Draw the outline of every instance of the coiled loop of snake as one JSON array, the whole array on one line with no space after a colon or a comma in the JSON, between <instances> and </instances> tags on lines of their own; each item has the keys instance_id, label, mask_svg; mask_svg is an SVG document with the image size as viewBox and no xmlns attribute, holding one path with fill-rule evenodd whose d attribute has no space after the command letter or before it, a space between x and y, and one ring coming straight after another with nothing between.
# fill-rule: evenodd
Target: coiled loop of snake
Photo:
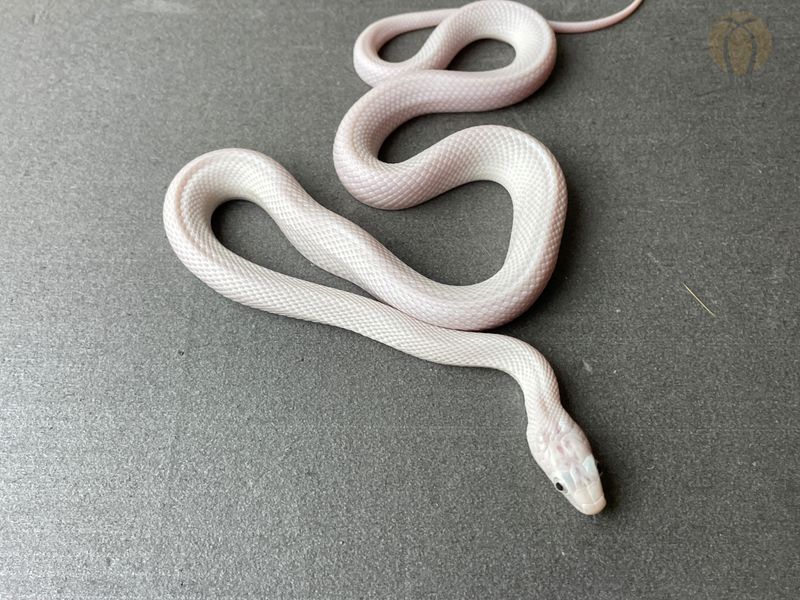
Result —
<instances>
[{"instance_id":1,"label":"coiled loop of snake","mask_svg":"<svg viewBox=\"0 0 800 600\"><path fill-rule=\"evenodd\" d=\"M492 328L511 320L528 309L544 287L555 263L566 210L566 188L561 170L552 154L536 139L518 130L494 125L479 126L459 131L403 162L391 165L376 158L384 139L402 123L421 114L491 110L515 103L532 94L547 78L555 63L555 35L546 20L533 10L513 1L476 2L457 10L425 12L382 19L365 30L356 43L353 62L361 78L376 86L352 106L338 128L333 155L338 176L351 194L364 203L383 209L409 208L460 185L476 180L491 180L505 187L510 196L514 212L507 254L501 269L486 281L466 286L448 286L422 278L412 278L388 301L401 310L433 324L450 328L476 330ZM507 67L485 72L461 72L444 70L455 55L470 42L489 37L509 43L515 50L515 58ZM403 63L389 64L378 57L377 50L388 39L400 33L439 23L418 53Z\"/></svg>"}]
</instances>

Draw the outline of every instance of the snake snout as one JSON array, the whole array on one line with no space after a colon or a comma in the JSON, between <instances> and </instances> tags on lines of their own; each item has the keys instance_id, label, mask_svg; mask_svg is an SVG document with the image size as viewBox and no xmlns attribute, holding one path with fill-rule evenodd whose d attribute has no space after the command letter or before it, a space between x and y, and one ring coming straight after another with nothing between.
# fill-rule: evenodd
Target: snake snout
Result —
<instances>
[{"instance_id":1,"label":"snake snout","mask_svg":"<svg viewBox=\"0 0 800 600\"><path fill-rule=\"evenodd\" d=\"M588 515L593 515L598 513L605 508L606 502L600 482L596 481L586 487L576 491L572 500L573 505L582 513Z\"/></svg>"},{"instance_id":2,"label":"snake snout","mask_svg":"<svg viewBox=\"0 0 800 600\"><path fill-rule=\"evenodd\" d=\"M596 460L591 454L586 458L581 466L586 483L581 487L577 489L574 497L573 502L577 509L584 514L591 515L597 514L605 508L606 504Z\"/></svg>"},{"instance_id":3,"label":"snake snout","mask_svg":"<svg viewBox=\"0 0 800 600\"><path fill-rule=\"evenodd\" d=\"M606 504L599 473L597 469L597 464L594 458L590 453L582 462L572 465L569 472L561 472L554 481L556 489L564 494L567 500L580 512L587 515L593 515L602 511Z\"/></svg>"}]
</instances>

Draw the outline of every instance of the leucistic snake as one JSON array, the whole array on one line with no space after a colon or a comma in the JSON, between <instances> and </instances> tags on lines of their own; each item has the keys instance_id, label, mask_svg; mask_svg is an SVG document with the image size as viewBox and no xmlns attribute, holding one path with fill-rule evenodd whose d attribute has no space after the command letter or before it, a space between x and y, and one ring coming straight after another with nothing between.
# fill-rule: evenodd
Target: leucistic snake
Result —
<instances>
[{"instance_id":1,"label":"leucistic snake","mask_svg":"<svg viewBox=\"0 0 800 600\"><path fill-rule=\"evenodd\" d=\"M530 7L504 0L483 0L459 8L397 15L373 23L358 37L353 54L356 72L372 89L353 105L337 129L333 155L336 171L347 190L360 201L380 209L401 209L420 204L462 184L479 180L495 181L507 189L513 203L513 223L505 262L495 275L475 285L455 286L438 283L414 271L363 229L316 203L284 168L268 157L250 150L226 149L207 153L191 161L175 176L166 193L163 216L167 237L179 259L203 282L230 299L267 312L345 328L422 359L448 365L494 368L510 374L522 388L528 420L527 439L533 457L555 486L581 513L594 514L605 508L605 500L594 456L584 433L561 406L556 378L544 356L527 344L508 336L475 332L505 324L529 308L544 287L555 265L565 217L566 189L560 166L545 146L526 133L502 126L478 126L458 131L404 162L389 164L378 159L378 152L387 136L405 121L426 113L488 111L519 102L541 87L553 69L556 55L555 32L574 33L602 29L623 20L639 6L641 0L604 19L575 23L549 22ZM268 212L292 244L312 263L369 291L375 300L284 275L248 261L225 248L212 233L211 216L219 205L234 198L251 200ZM446 71L446 66L465 45L487 37L512 45L516 58L503 68L482 72ZM387 41L404 32L436 26L416 56L397 64L384 61L377 53Z\"/></svg>"}]
</instances>

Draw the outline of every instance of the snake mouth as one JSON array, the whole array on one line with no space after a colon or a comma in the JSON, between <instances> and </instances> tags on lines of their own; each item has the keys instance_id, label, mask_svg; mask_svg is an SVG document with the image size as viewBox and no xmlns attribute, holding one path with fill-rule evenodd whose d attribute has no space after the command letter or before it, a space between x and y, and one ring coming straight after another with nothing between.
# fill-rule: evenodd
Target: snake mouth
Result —
<instances>
[{"instance_id":1,"label":"snake mouth","mask_svg":"<svg viewBox=\"0 0 800 600\"><path fill-rule=\"evenodd\" d=\"M597 514L603 510L606 505L606 500L604 496L592 503L586 504L575 504L576 508L582 513L586 515L593 515Z\"/></svg>"}]
</instances>

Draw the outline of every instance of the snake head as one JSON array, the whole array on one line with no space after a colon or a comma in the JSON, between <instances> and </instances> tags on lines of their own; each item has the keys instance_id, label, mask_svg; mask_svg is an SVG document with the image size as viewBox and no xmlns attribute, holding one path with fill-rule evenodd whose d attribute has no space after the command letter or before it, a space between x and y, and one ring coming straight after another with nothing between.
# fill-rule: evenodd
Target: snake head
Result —
<instances>
[{"instance_id":1,"label":"snake head","mask_svg":"<svg viewBox=\"0 0 800 600\"><path fill-rule=\"evenodd\" d=\"M528 433L528 439L535 459L548 476L555 488L580 512L587 515L597 514L605 507L606 503L596 462L585 434L575 423L571 421L560 423L555 435Z\"/></svg>"}]
</instances>

